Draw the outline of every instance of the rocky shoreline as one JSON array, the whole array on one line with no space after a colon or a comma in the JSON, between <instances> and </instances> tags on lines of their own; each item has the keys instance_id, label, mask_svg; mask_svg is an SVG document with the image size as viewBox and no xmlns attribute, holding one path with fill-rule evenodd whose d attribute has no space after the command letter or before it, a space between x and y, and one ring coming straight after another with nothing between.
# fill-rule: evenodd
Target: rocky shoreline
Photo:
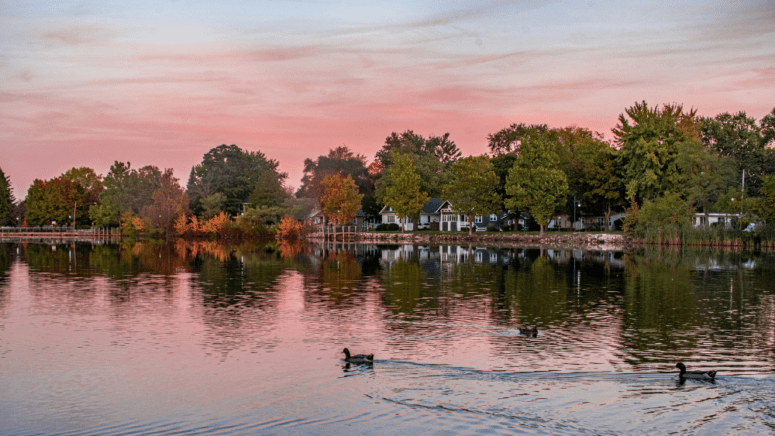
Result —
<instances>
[{"instance_id":1,"label":"rocky shoreline","mask_svg":"<svg viewBox=\"0 0 775 436\"><path fill-rule=\"evenodd\" d=\"M422 232L391 233L366 232L346 235L348 241L364 243L387 243L448 245L446 244L465 245L473 244L478 245L526 247L615 251L630 250L634 245L632 237L621 234L573 233L557 233L547 232L543 234L499 233L477 233L470 235L461 233L439 234L430 234ZM323 234L308 234L305 239L314 240L324 240ZM341 241L341 233L337 239Z\"/></svg>"}]
</instances>

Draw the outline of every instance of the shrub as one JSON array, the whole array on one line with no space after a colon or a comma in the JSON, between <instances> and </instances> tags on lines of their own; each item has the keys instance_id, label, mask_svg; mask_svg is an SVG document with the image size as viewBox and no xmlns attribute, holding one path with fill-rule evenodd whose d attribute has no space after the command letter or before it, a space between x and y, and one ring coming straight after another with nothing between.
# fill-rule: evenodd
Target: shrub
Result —
<instances>
[{"instance_id":1,"label":"shrub","mask_svg":"<svg viewBox=\"0 0 775 436\"><path fill-rule=\"evenodd\" d=\"M293 240L297 239L302 233L302 227L301 223L290 217L283 217L277 227L277 233L281 239L289 240Z\"/></svg>"},{"instance_id":2,"label":"shrub","mask_svg":"<svg viewBox=\"0 0 775 436\"><path fill-rule=\"evenodd\" d=\"M380 224L376 227L375 231L395 231L400 230L400 226L398 224L394 223L389 223L391 224Z\"/></svg>"},{"instance_id":3,"label":"shrub","mask_svg":"<svg viewBox=\"0 0 775 436\"><path fill-rule=\"evenodd\" d=\"M493 224L489 224L487 227L486 231L489 232L498 232L500 231L497 225Z\"/></svg>"}]
</instances>

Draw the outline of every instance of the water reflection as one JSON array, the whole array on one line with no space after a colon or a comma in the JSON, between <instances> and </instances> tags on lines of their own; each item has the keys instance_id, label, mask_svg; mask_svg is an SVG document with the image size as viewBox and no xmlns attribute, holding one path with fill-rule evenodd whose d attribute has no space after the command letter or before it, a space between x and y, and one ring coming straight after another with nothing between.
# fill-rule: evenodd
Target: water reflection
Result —
<instances>
[{"instance_id":1,"label":"water reflection","mask_svg":"<svg viewBox=\"0 0 775 436\"><path fill-rule=\"evenodd\" d=\"M463 246L366 245L265 243L228 245L210 241L179 241L174 244L135 243L126 245L0 245L0 386L7 397L0 404L0 421L11 403L53 405L45 392L63 386L59 401L69 395L101 417L155 417L176 416L191 430L191 416L204 416L207 423L218 422L218 413L228 415L235 429L269 429L281 422L293 432L313 431L315 423L333 426L375 422L378 430L452 428L434 418L439 412L486 427L505 432L514 420L556 431L578 422L596 434L611 430L594 422L615 419L618 412L601 412L607 403L618 404L635 414L632 422L617 423L637 433L637 422L648 422L655 431L672 429L671 420L696 423L714 412L727 427L772 421L772 403L758 395L771 389L771 382L735 381L740 376L771 377L775 369L775 256L771 253L641 249L626 253ZM717 385L676 384L676 361L719 370ZM723 389L728 408L750 401L761 409L736 421L714 406L695 406L714 395L702 389ZM340 360L344 346L376 356L373 369L350 368ZM140 397L162 397L159 412L121 407ZM527 324L540 328L536 338L520 335L518 328ZM742 399L735 383L748 384L755 392ZM698 416L687 421L679 414L697 408ZM693 404L670 401L677 392ZM210 397L222 400L223 408L212 408ZM100 383L84 381L82 373L95 377ZM651 403L652 416L639 405ZM385 418L408 413L406 420ZM560 380L546 374L565 373ZM350 385L337 384L344 375ZM140 426L154 430L151 421Z\"/></svg>"}]
</instances>

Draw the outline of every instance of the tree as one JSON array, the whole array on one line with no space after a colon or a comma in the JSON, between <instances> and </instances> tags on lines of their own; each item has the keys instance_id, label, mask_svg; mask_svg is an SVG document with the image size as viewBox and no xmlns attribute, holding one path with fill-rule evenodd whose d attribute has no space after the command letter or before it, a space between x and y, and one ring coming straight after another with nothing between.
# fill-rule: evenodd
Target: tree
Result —
<instances>
[{"instance_id":1,"label":"tree","mask_svg":"<svg viewBox=\"0 0 775 436\"><path fill-rule=\"evenodd\" d=\"M580 143L574 150L573 169L573 178L569 177L569 185L575 186L575 194L584 203L586 208L605 214L605 231L609 230L609 219L615 208L623 208L626 204L621 164L617 156L617 151L613 149L605 142L595 138Z\"/></svg>"},{"instance_id":2,"label":"tree","mask_svg":"<svg viewBox=\"0 0 775 436\"><path fill-rule=\"evenodd\" d=\"M153 203L152 194L161 187L161 181L162 173L157 167L149 165L143 167L138 170L132 169L130 162L125 162L114 161L109 172L103 179L104 189L99 196L99 204L90 207L89 215L96 225L103 227L114 226L121 226L122 216L135 215L140 214L143 208Z\"/></svg>"},{"instance_id":3,"label":"tree","mask_svg":"<svg viewBox=\"0 0 775 436\"><path fill-rule=\"evenodd\" d=\"M420 189L421 179L410 156L405 154L395 153L391 157L394 163L391 171L392 175L390 183L385 189L384 203L395 211L401 222L402 233L404 230L404 222L407 217L417 217L423 206L430 199L429 195Z\"/></svg>"},{"instance_id":4,"label":"tree","mask_svg":"<svg viewBox=\"0 0 775 436\"><path fill-rule=\"evenodd\" d=\"M468 215L469 223L473 223L474 215L484 215L499 211L503 201L497 191L499 179L494 172L492 164L487 156L465 157L450 167L451 181L444 189L444 198L451 202L455 211L460 214ZM469 236L473 232L473 224L469 228Z\"/></svg>"},{"instance_id":5,"label":"tree","mask_svg":"<svg viewBox=\"0 0 775 436\"><path fill-rule=\"evenodd\" d=\"M682 184L686 199L705 214L705 223L708 223L709 208L729 187L735 175L734 162L730 158L719 156L716 151L705 147L700 141L688 141L680 144L679 162L684 179Z\"/></svg>"},{"instance_id":6,"label":"tree","mask_svg":"<svg viewBox=\"0 0 775 436\"><path fill-rule=\"evenodd\" d=\"M498 210L507 210L503 202L506 197L505 189L507 177L517 158L517 154L501 154L491 159L492 168L499 181L495 191L501 199L501 203L497 209ZM515 216L520 212L516 210L510 210L510 216Z\"/></svg>"},{"instance_id":7,"label":"tree","mask_svg":"<svg viewBox=\"0 0 775 436\"><path fill-rule=\"evenodd\" d=\"M283 187L279 178L272 171L264 171L258 176L253 190L250 195L250 206L260 208L276 207L280 206L290 197Z\"/></svg>"},{"instance_id":8,"label":"tree","mask_svg":"<svg viewBox=\"0 0 775 436\"><path fill-rule=\"evenodd\" d=\"M11 214L15 200L13 194L10 179L0 168L0 225L4 225L9 224L15 220L11 216Z\"/></svg>"},{"instance_id":9,"label":"tree","mask_svg":"<svg viewBox=\"0 0 775 436\"><path fill-rule=\"evenodd\" d=\"M775 174L764 176L761 191L760 192L762 195L755 200L754 211L760 218L770 224L775 223Z\"/></svg>"},{"instance_id":10,"label":"tree","mask_svg":"<svg viewBox=\"0 0 775 436\"><path fill-rule=\"evenodd\" d=\"M420 135L415 134L411 129L399 134L394 132L386 138L385 143L375 156L380 176L375 182L375 195L378 203L385 203L384 199L386 187L391 184L392 170L394 163L394 154L397 153L410 156L415 167L415 171L420 175L420 189L435 197L440 196L443 188L448 182L449 176L447 169L458 160L461 154L454 142L449 139L449 132L440 137L432 136L426 139Z\"/></svg>"},{"instance_id":11,"label":"tree","mask_svg":"<svg viewBox=\"0 0 775 436\"><path fill-rule=\"evenodd\" d=\"M550 130L546 124L532 124L528 126L523 123L518 124L514 123L494 134L488 134L487 137L491 154L496 157L505 154L512 154L517 155L520 153L521 145L532 138L541 137L547 134Z\"/></svg>"},{"instance_id":12,"label":"tree","mask_svg":"<svg viewBox=\"0 0 775 436\"><path fill-rule=\"evenodd\" d=\"M714 150L721 156L731 159L735 165L734 171L739 181L742 176L742 172L746 171L746 192L752 196L756 196L761 186L763 176L773 171L773 150L767 146L775 136L775 109L772 114L765 116L758 125L755 119L742 112L732 115L728 113L722 113L713 118L702 118L700 126L700 136L703 143L707 148Z\"/></svg>"},{"instance_id":13,"label":"tree","mask_svg":"<svg viewBox=\"0 0 775 436\"><path fill-rule=\"evenodd\" d=\"M325 189L322 183L325 178L334 174L339 174L343 176L350 176L355 182L361 194L366 194L374 190L366 165L366 157L362 155L356 155L345 146L330 150L327 156L320 156L314 160L307 158L304 162L304 173L301 186L295 195L299 198L313 198L318 199L322 197Z\"/></svg>"},{"instance_id":14,"label":"tree","mask_svg":"<svg viewBox=\"0 0 775 436\"><path fill-rule=\"evenodd\" d=\"M89 209L98 199L103 187L100 177L96 175L91 168L73 168L60 176L47 181L36 179L28 190L27 207L25 218L30 225L42 225L55 221L60 225L69 225L75 221L76 225L87 226L91 224L91 219L88 213Z\"/></svg>"},{"instance_id":15,"label":"tree","mask_svg":"<svg viewBox=\"0 0 775 436\"><path fill-rule=\"evenodd\" d=\"M650 108L644 100L625 110L625 114L620 114L618 124L613 130L616 144L620 146L620 156L624 170L625 184L628 199L639 201L655 198L668 192L675 192L680 189L682 177L678 163L678 145L687 140L697 139L699 135L695 119L696 109L684 114L682 105L674 104L664 104L662 110L658 107Z\"/></svg>"},{"instance_id":16,"label":"tree","mask_svg":"<svg viewBox=\"0 0 775 436\"><path fill-rule=\"evenodd\" d=\"M546 225L554 212L555 208L565 203L568 190L567 177L563 171L556 168L559 163L559 156L552 150L553 145L543 138L538 139L529 139L521 144L521 152L507 178L505 206L510 209L527 209L539 224L541 233L543 233Z\"/></svg>"},{"instance_id":17,"label":"tree","mask_svg":"<svg viewBox=\"0 0 775 436\"><path fill-rule=\"evenodd\" d=\"M188 206L188 198L186 194L179 184L179 179L174 177L172 169L165 169L160 179L160 187L153 192L152 197L153 203L144 207L141 213L142 216L150 220L151 224L155 227L163 229L168 237L174 235L174 226L175 220L190 213Z\"/></svg>"},{"instance_id":18,"label":"tree","mask_svg":"<svg viewBox=\"0 0 775 436\"><path fill-rule=\"evenodd\" d=\"M321 201L324 213L329 216L331 220L337 223L342 224L349 222L355 217L360 206L363 195L358 193L358 189L352 177L348 175L346 178L339 174L331 174L323 180L323 184L325 191Z\"/></svg>"},{"instance_id":19,"label":"tree","mask_svg":"<svg viewBox=\"0 0 775 436\"><path fill-rule=\"evenodd\" d=\"M201 163L193 167L190 173L187 188L191 208L196 214L201 214L203 210L201 200L217 193L222 193L226 196L223 206L226 212L232 215L236 215L243 210L243 205L255 189L262 173L268 172L282 184L288 174L278 172L278 162L272 159L268 159L261 151L251 152L244 151L235 145L227 145L223 144L210 150L204 155Z\"/></svg>"}]
</instances>

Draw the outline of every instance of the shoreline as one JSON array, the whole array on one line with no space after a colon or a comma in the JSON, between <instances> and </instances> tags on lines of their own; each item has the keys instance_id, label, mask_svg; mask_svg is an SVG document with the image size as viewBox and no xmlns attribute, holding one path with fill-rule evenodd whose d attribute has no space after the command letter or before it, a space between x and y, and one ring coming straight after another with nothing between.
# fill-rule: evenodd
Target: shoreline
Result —
<instances>
[{"instance_id":1,"label":"shoreline","mask_svg":"<svg viewBox=\"0 0 775 436\"><path fill-rule=\"evenodd\" d=\"M392 243L445 245L449 244L464 245L480 245L526 247L593 250L606 251L623 251L633 249L635 245L633 238L622 234L562 233L558 234L547 232L542 234L496 233L481 233L472 235L455 233L447 234L429 234L420 232L390 233L367 232L347 235L346 242L367 243ZM317 242L327 240L322 234L316 233L307 235L304 239Z\"/></svg>"}]
</instances>

